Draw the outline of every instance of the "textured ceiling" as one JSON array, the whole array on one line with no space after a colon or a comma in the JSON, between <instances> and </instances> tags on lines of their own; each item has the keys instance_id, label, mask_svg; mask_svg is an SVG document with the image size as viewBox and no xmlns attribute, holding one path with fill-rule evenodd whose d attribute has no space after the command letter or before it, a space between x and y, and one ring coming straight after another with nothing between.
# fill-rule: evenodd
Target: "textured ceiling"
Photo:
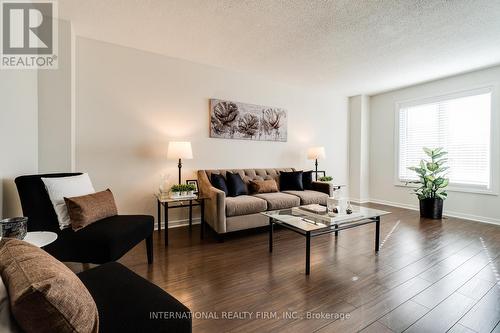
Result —
<instances>
[{"instance_id":1,"label":"textured ceiling","mask_svg":"<svg viewBox=\"0 0 500 333\"><path fill-rule=\"evenodd\" d=\"M59 0L60 16L73 22L77 35L225 68L247 72L295 85L304 85L330 89L343 94L375 93L500 63L500 0L343 0L339 1L309 0L124 0Z\"/></svg>"}]
</instances>

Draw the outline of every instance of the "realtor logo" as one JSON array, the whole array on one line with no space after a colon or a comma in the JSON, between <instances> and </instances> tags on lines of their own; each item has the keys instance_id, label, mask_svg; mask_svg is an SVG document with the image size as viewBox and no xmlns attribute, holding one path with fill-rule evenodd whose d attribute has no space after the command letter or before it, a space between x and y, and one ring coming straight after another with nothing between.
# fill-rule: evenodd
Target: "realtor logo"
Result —
<instances>
[{"instance_id":1,"label":"realtor logo","mask_svg":"<svg viewBox=\"0 0 500 333\"><path fill-rule=\"evenodd\" d=\"M1 7L2 30L1 53L1 69L57 69L57 34L56 3L50 0L42 1L29 1L1 0Z\"/></svg>"}]
</instances>

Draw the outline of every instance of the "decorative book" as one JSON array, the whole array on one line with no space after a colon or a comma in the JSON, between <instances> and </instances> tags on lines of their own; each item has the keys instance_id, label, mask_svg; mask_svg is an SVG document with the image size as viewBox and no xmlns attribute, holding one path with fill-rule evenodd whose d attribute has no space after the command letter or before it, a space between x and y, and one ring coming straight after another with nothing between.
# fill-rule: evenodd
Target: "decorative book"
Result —
<instances>
[{"instance_id":1,"label":"decorative book","mask_svg":"<svg viewBox=\"0 0 500 333\"><path fill-rule=\"evenodd\" d=\"M326 213L327 209L326 207L318 204L309 204L311 205L300 206L299 208L303 210L317 214L322 214Z\"/></svg>"}]
</instances>

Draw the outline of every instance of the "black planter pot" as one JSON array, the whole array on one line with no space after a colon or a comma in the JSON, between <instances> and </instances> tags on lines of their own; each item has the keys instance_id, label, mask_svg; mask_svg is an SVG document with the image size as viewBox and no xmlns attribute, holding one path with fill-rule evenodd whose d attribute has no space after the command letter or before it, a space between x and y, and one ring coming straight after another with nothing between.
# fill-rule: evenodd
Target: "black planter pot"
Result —
<instances>
[{"instance_id":1,"label":"black planter pot","mask_svg":"<svg viewBox=\"0 0 500 333\"><path fill-rule=\"evenodd\" d=\"M427 198L429 199L424 199L420 200L420 216L423 218L438 219L442 219L443 204L443 200L438 198Z\"/></svg>"}]
</instances>

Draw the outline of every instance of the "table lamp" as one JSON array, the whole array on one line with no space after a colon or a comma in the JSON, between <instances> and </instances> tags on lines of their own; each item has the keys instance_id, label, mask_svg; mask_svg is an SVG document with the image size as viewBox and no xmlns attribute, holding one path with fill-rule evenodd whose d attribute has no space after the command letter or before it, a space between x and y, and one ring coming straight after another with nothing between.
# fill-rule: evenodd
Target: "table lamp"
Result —
<instances>
[{"instance_id":1,"label":"table lamp","mask_svg":"<svg viewBox=\"0 0 500 333\"><path fill-rule=\"evenodd\" d=\"M190 142L170 141L168 147L167 158L170 160L178 160L178 179L180 185L181 183L181 179L182 159L192 159L193 157L192 150Z\"/></svg>"},{"instance_id":2,"label":"table lamp","mask_svg":"<svg viewBox=\"0 0 500 333\"><path fill-rule=\"evenodd\" d=\"M325 151L324 147L310 147L307 152L307 156L308 160L315 160L315 179L317 182L318 176L318 159L324 159L325 157Z\"/></svg>"}]
</instances>

